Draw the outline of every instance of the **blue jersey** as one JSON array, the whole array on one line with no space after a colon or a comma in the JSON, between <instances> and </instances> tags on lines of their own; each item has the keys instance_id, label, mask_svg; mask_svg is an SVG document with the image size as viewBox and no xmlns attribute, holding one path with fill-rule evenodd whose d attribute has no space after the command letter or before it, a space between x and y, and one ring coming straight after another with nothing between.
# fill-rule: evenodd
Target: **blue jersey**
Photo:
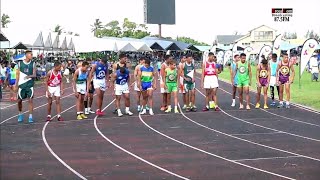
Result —
<instances>
[{"instance_id":1,"label":"blue jersey","mask_svg":"<svg viewBox=\"0 0 320 180\"><path fill-rule=\"evenodd\" d=\"M271 76L276 76L276 72L278 64L278 61L274 62L271 60L270 62Z\"/></svg>"},{"instance_id":2,"label":"blue jersey","mask_svg":"<svg viewBox=\"0 0 320 180\"><path fill-rule=\"evenodd\" d=\"M116 84L121 85L123 85L127 83L129 78L129 70L126 69L124 74L121 73L120 70L117 70L116 73Z\"/></svg>"},{"instance_id":3,"label":"blue jersey","mask_svg":"<svg viewBox=\"0 0 320 180\"><path fill-rule=\"evenodd\" d=\"M97 65L96 68L95 73L95 77L93 78L98 79L102 80L100 79L105 79L107 72L107 66L108 66L107 64L103 64L99 62L95 64Z\"/></svg>"},{"instance_id":4,"label":"blue jersey","mask_svg":"<svg viewBox=\"0 0 320 180\"><path fill-rule=\"evenodd\" d=\"M236 67L236 63L233 61L231 64L232 73L233 72L235 72L234 82L237 86L237 74Z\"/></svg>"},{"instance_id":5,"label":"blue jersey","mask_svg":"<svg viewBox=\"0 0 320 180\"><path fill-rule=\"evenodd\" d=\"M78 77L76 83L78 84L82 84L86 83L87 77L88 79L88 74L87 73L83 73L80 68L79 71Z\"/></svg>"}]
</instances>

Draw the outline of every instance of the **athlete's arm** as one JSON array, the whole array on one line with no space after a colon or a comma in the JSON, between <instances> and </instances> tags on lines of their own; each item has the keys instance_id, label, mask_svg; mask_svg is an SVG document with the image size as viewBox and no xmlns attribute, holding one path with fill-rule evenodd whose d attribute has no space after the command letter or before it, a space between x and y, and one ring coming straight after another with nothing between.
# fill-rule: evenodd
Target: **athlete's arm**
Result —
<instances>
[{"instance_id":1,"label":"athlete's arm","mask_svg":"<svg viewBox=\"0 0 320 180\"><path fill-rule=\"evenodd\" d=\"M47 74L45 78L45 83L46 91L48 94L49 95L48 85L49 79L51 75L52 71L50 70Z\"/></svg>"},{"instance_id":2,"label":"athlete's arm","mask_svg":"<svg viewBox=\"0 0 320 180\"><path fill-rule=\"evenodd\" d=\"M201 86L203 89L204 83L204 73L205 69L205 65L203 62L202 66L202 70L201 79Z\"/></svg>"},{"instance_id":3,"label":"athlete's arm","mask_svg":"<svg viewBox=\"0 0 320 180\"><path fill-rule=\"evenodd\" d=\"M72 81L73 91L74 93L78 93L76 91L76 83L79 72L79 69L77 69L74 74L73 77L73 83Z\"/></svg>"},{"instance_id":4,"label":"athlete's arm","mask_svg":"<svg viewBox=\"0 0 320 180\"><path fill-rule=\"evenodd\" d=\"M97 65L95 64L93 65L92 66L92 67L88 75L89 75L87 82L87 88L89 92L89 88L91 85L91 83L93 79L93 73L95 72L96 68Z\"/></svg>"},{"instance_id":5,"label":"athlete's arm","mask_svg":"<svg viewBox=\"0 0 320 180\"><path fill-rule=\"evenodd\" d=\"M293 83L295 75L295 72L293 64L292 63L290 67L292 74L290 76L290 83Z\"/></svg>"},{"instance_id":6,"label":"athlete's arm","mask_svg":"<svg viewBox=\"0 0 320 180\"><path fill-rule=\"evenodd\" d=\"M152 72L153 78L153 85L152 83L153 87L153 90L156 90L157 86L157 85L156 81L157 83L155 76L156 75L155 71Z\"/></svg>"},{"instance_id":7,"label":"athlete's arm","mask_svg":"<svg viewBox=\"0 0 320 180\"><path fill-rule=\"evenodd\" d=\"M252 78L252 74L251 67L250 63L248 63L249 77L250 81L248 82L251 84L249 84L251 87Z\"/></svg>"},{"instance_id":8,"label":"athlete's arm","mask_svg":"<svg viewBox=\"0 0 320 180\"><path fill-rule=\"evenodd\" d=\"M163 75L162 78L163 76L164 88L167 89L166 82L166 78L164 78L168 75L167 74L166 70L165 70Z\"/></svg>"},{"instance_id":9,"label":"athlete's arm","mask_svg":"<svg viewBox=\"0 0 320 180\"><path fill-rule=\"evenodd\" d=\"M269 86L271 75L271 69L269 65L268 67L268 86Z\"/></svg>"},{"instance_id":10,"label":"athlete's arm","mask_svg":"<svg viewBox=\"0 0 320 180\"><path fill-rule=\"evenodd\" d=\"M258 85L259 88L261 85L259 79L260 70L260 66L259 64L256 68L256 81Z\"/></svg>"},{"instance_id":11,"label":"athlete's arm","mask_svg":"<svg viewBox=\"0 0 320 180\"><path fill-rule=\"evenodd\" d=\"M276 81L279 82L279 74L280 64L277 65L276 74Z\"/></svg>"},{"instance_id":12,"label":"athlete's arm","mask_svg":"<svg viewBox=\"0 0 320 180\"><path fill-rule=\"evenodd\" d=\"M238 63L236 63L236 67L234 71L232 71L232 80L233 82L236 75L236 73L238 69Z\"/></svg>"},{"instance_id":13,"label":"athlete's arm","mask_svg":"<svg viewBox=\"0 0 320 180\"><path fill-rule=\"evenodd\" d=\"M140 69L138 69L137 76L137 87L141 90L140 86L141 88L141 77L142 73ZM153 79L155 79L154 76Z\"/></svg>"},{"instance_id":14,"label":"athlete's arm","mask_svg":"<svg viewBox=\"0 0 320 180\"><path fill-rule=\"evenodd\" d=\"M230 77L232 85L234 85L233 72L231 63L229 67L230 73Z\"/></svg>"},{"instance_id":15,"label":"athlete's arm","mask_svg":"<svg viewBox=\"0 0 320 180\"><path fill-rule=\"evenodd\" d=\"M14 91L17 92L18 88L19 81L20 77L20 65L19 67L20 63L18 63L18 68L16 70L16 83L15 81Z\"/></svg>"},{"instance_id":16,"label":"athlete's arm","mask_svg":"<svg viewBox=\"0 0 320 180\"><path fill-rule=\"evenodd\" d=\"M135 67L134 74L134 80L137 81L137 77L139 68L140 67L139 64Z\"/></svg>"},{"instance_id":17,"label":"athlete's arm","mask_svg":"<svg viewBox=\"0 0 320 180\"><path fill-rule=\"evenodd\" d=\"M163 63L161 66L160 74L163 82L164 82L165 76L165 66Z\"/></svg>"},{"instance_id":18,"label":"athlete's arm","mask_svg":"<svg viewBox=\"0 0 320 180\"><path fill-rule=\"evenodd\" d=\"M27 78L25 79L32 78L36 78L36 67L34 62L33 65L33 74L25 77Z\"/></svg>"},{"instance_id":19,"label":"athlete's arm","mask_svg":"<svg viewBox=\"0 0 320 180\"><path fill-rule=\"evenodd\" d=\"M61 79L60 90L62 96L64 93L64 84L62 80ZM63 78L62 72L61 75Z\"/></svg>"}]
</instances>

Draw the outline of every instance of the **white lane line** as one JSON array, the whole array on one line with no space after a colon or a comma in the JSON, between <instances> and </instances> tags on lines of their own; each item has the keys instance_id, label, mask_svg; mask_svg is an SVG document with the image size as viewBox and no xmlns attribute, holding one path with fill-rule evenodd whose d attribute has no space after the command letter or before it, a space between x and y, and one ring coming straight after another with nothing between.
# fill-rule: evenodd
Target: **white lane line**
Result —
<instances>
[{"instance_id":1,"label":"white lane line","mask_svg":"<svg viewBox=\"0 0 320 180\"><path fill-rule=\"evenodd\" d=\"M15 103L1 108L1 110L6 109L10 107L15 106L17 105L16 101ZM37 99L47 96L45 95L41 95L43 96L38 96L32 99ZM69 89L72 87L67 87L69 88L65 88L64 90ZM23 100L25 101L21 101L24 102L29 102L27 100Z\"/></svg>"},{"instance_id":2,"label":"white lane line","mask_svg":"<svg viewBox=\"0 0 320 180\"><path fill-rule=\"evenodd\" d=\"M183 116L187 119L195 124L204 128L220 134L236 139L242 141L259 146L270 149L285 153L296 156L305 157L303 158L309 159L320 162L320 159L315 158L308 156L303 155L288 151L277 148L262 144L245 139L225 133L215 129L209 127L199 123L186 116L183 112L181 108L180 104L178 104L182 117Z\"/></svg>"},{"instance_id":3,"label":"white lane line","mask_svg":"<svg viewBox=\"0 0 320 180\"><path fill-rule=\"evenodd\" d=\"M307 111L312 112L316 114L320 114L320 111L313 109L307 106L302 105L297 103L290 103L295 106L296 106L296 107ZM219 81L221 81L227 83L227 84L231 85L231 83L223 79L219 79ZM251 92L256 93L257 93L254 89L250 89ZM268 95L269 99L270 98L272 97ZM199 79L201 78L196 77Z\"/></svg>"},{"instance_id":4,"label":"white lane line","mask_svg":"<svg viewBox=\"0 0 320 180\"><path fill-rule=\"evenodd\" d=\"M232 134L230 135L237 136L243 136L258 135L264 135L277 134L281 134L281 132L271 132L267 133L250 133L236 134Z\"/></svg>"},{"instance_id":5,"label":"white lane line","mask_svg":"<svg viewBox=\"0 0 320 180\"><path fill-rule=\"evenodd\" d=\"M292 178L275 173L265 170L251 166L245 164L229 159L226 158L212 153L206 151L193 146L180 141L169 136L155 129L150 126L142 119L141 115L139 115L140 121L146 126L153 131L169 139L182 145L190 148L195 150L209 155L223 160L226 161L251 169L258 171L275 176L280 177L286 179L294 180ZM181 112L181 107L180 110ZM179 106L180 108L180 105Z\"/></svg>"},{"instance_id":6,"label":"white lane line","mask_svg":"<svg viewBox=\"0 0 320 180\"><path fill-rule=\"evenodd\" d=\"M18 115L19 114L15 115L2 121L1 123L0 121L0 125L11 119L12 119L18 116ZM34 108L33 110L34 110L38 109L47 105L47 104L47 103L40 106ZM68 98L67 97L74 95L74 93L72 93L66 96L64 96L60 99ZM28 110L22 113L23 114L30 112L29 111Z\"/></svg>"},{"instance_id":7,"label":"white lane line","mask_svg":"<svg viewBox=\"0 0 320 180\"><path fill-rule=\"evenodd\" d=\"M241 159L233 160L238 162L247 161L252 161L265 160L269 160L282 159L293 158L302 157L300 156L286 156L282 157L275 157L261 158L246 159Z\"/></svg>"},{"instance_id":8,"label":"white lane line","mask_svg":"<svg viewBox=\"0 0 320 180\"><path fill-rule=\"evenodd\" d=\"M167 173L172 175L181 179L188 180L190 180L189 179L183 176L177 174L161 167L146 160L131 152L123 148L117 144L112 141L103 134L100 130L97 125L97 117L98 117L97 115L94 119L94 125L97 132L106 140L114 146L132 156L147 164L156 168ZM111 105L115 100L115 99L107 105L103 110L103 111Z\"/></svg>"},{"instance_id":9,"label":"white lane line","mask_svg":"<svg viewBox=\"0 0 320 180\"><path fill-rule=\"evenodd\" d=\"M49 152L62 164L68 169L80 178L84 180L87 180L87 178L86 178L71 167L66 163L52 150L47 141L46 138L45 134L46 128L49 123L50 122L46 122L42 130L42 138L45 145ZM71 109L77 105L74 105L65 110L61 112L61 114ZM58 115L56 115L52 117L52 119L56 117Z\"/></svg>"},{"instance_id":10,"label":"white lane line","mask_svg":"<svg viewBox=\"0 0 320 180\"><path fill-rule=\"evenodd\" d=\"M278 129L271 128L257 124L247 121L244 120L240 118L234 116L226 112L222 109L220 107L221 112L222 112L228 116L232 118L243 122L248 124L256 126L262 128L269 130L270 130L281 133L297 137L304 139L310 140L313 141L320 142L320 140L318 139L308 137L304 136L291 133L285 131L277 130ZM205 96L200 90L196 88L196 89L201 95L205 97Z\"/></svg>"}]
</instances>

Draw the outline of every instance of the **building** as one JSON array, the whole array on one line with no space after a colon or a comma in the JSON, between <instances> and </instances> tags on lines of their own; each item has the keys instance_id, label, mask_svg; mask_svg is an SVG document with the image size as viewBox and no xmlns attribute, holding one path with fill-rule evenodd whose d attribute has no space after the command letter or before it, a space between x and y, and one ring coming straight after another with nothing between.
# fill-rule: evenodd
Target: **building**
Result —
<instances>
[{"instance_id":1,"label":"building","mask_svg":"<svg viewBox=\"0 0 320 180\"><path fill-rule=\"evenodd\" d=\"M216 51L221 50L231 50L234 44L237 43L239 47L244 48L248 46L252 46L253 50L252 54L258 54L262 46L267 45L273 45L273 42L277 35L276 33L277 31L276 30L265 25L262 25L258 27L251 30L245 35L218 35L216 36L215 45Z\"/></svg>"}]
</instances>

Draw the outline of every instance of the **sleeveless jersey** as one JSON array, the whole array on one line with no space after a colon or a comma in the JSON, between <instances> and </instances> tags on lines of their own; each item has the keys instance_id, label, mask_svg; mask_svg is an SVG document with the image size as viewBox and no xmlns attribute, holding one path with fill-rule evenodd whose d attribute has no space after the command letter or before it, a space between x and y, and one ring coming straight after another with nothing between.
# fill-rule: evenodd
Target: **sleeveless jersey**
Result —
<instances>
[{"instance_id":1,"label":"sleeveless jersey","mask_svg":"<svg viewBox=\"0 0 320 180\"><path fill-rule=\"evenodd\" d=\"M34 67L34 63L35 62L31 61L28 63L24 63L26 62L22 61L19 63L19 67L18 67L20 71L20 73L24 73L25 75L29 76L33 74ZM21 88L30 88L34 86L34 80L32 77L31 80L28 81L18 86Z\"/></svg>"},{"instance_id":2,"label":"sleeveless jersey","mask_svg":"<svg viewBox=\"0 0 320 180\"><path fill-rule=\"evenodd\" d=\"M153 78L153 74L154 68L150 66L150 67L141 66L140 70L142 74L141 75L141 82L152 82Z\"/></svg>"},{"instance_id":3,"label":"sleeveless jersey","mask_svg":"<svg viewBox=\"0 0 320 180\"><path fill-rule=\"evenodd\" d=\"M173 70L169 68L166 68L165 73L166 71L166 83L176 83L177 81L177 69L173 69Z\"/></svg>"},{"instance_id":4,"label":"sleeveless jersey","mask_svg":"<svg viewBox=\"0 0 320 180\"><path fill-rule=\"evenodd\" d=\"M213 61L212 63L206 62L205 67L204 75L207 76L212 76L217 74L216 69L216 65Z\"/></svg>"},{"instance_id":5,"label":"sleeveless jersey","mask_svg":"<svg viewBox=\"0 0 320 180\"><path fill-rule=\"evenodd\" d=\"M267 67L263 67L261 64L259 68L260 69L259 74L259 79L267 79L268 77L268 65Z\"/></svg>"},{"instance_id":6,"label":"sleeveless jersey","mask_svg":"<svg viewBox=\"0 0 320 180\"><path fill-rule=\"evenodd\" d=\"M10 68L9 73L9 79L11 80L15 80L16 78L16 68Z\"/></svg>"},{"instance_id":7,"label":"sleeveless jersey","mask_svg":"<svg viewBox=\"0 0 320 180\"><path fill-rule=\"evenodd\" d=\"M276 76L276 72L278 64L277 60L276 62L274 62L271 60L270 62L271 76Z\"/></svg>"},{"instance_id":8,"label":"sleeveless jersey","mask_svg":"<svg viewBox=\"0 0 320 180\"><path fill-rule=\"evenodd\" d=\"M129 78L129 71L126 69L125 73L123 74L119 71L121 70L117 70L116 73L116 77L117 75L116 80L116 84L121 85L123 85L127 83Z\"/></svg>"},{"instance_id":9,"label":"sleeveless jersey","mask_svg":"<svg viewBox=\"0 0 320 180\"><path fill-rule=\"evenodd\" d=\"M244 81L249 79L249 75L248 64L247 60L245 63L243 63L240 61L236 64L238 64L238 68L237 75L239 81Z\"/></svg>"},{"instance_id":10,"label":"sleeveless jersey","mask_svg":"<svg viewBox=\"0 0 320 180\"><path fill-rule=\"evenodd\" d=\"M279 76L282 77L289 77L290 76L290 72L289 61L285 66L282 61L280 61Z\"/></svg>"},{"instance_id":11,"label":"sleeveless jersey","mask_svg":"<svg viewBox=\"0 0 320 180\"><path fill-rule=\"evenodd\" d=\"M93 78L97 79L101 79L99 80L104 79L105 79L107 71L107 64L103 64L99 62L100 63L95 64L98 66L96 66L95 75L94 73L95 77Z\"/></svg>"},{"instance_id":12,"label":"sleeveless jersey","mask_svg":"<svg viewBox=\"0 0 320 180\"><path fill-rule=\"evenodd\" d=\"M87 77L88 79L88 74L81 71L80 67L79 69L79 73L76 81L77 84L82 84L86 83Z\"/></svg>"},{"instance_id":13,"label":"sleeveless jersey","mask_svg":"<svg viewBox=\"0 0 320 180\"><path fill-rule=\"evenodd\" d=\"M51 74L47 83L48 83L48 86L53 87L59 86L61 84L62 80L62 76L60 71L57 72L57 74L54 74L54 72L52 69Z\"/></svg>"},{"instance_id":14,"label":"sleeveless jersey","mask_svg":"<svg viewBox=\"0 0 320 180\"><path fill-rule=\"evenodd\" d=\"M193 71L194 71L195 67L194 69L194 64L193 63L189 64L186 62L185 61L184 66L183 72L184 70L184 76L191 79L193 78L188 75L188 74ZM184 80L184 83L192 83L192 81L188 81Z\"/></svg>"}]
</instances>

